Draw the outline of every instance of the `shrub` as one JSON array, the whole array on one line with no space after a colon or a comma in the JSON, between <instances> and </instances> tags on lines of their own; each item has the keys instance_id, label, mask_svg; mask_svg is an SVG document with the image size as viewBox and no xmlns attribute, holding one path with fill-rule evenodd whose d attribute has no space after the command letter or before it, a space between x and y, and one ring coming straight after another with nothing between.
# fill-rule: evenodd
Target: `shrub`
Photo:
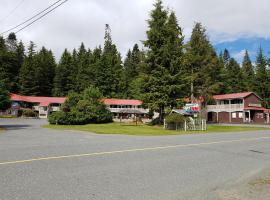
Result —
<instances>
[{"instance_id":1,"label":"shrub","mask_svg":"<svg viewBox=\"0 0 270 200\"><path fill-rule=\"evenodd\" d=\"M91 86L91 87L87 88L82 94L73 93L75 92L70 93L66 101L63 106L61 111L53 113L49 116L49 124L70 125L80 125L92 123L105 123L112 122L113 117L112 114L100 100L103 97L98 89Z\"/></svg>"},{"instance_id":2,"label":"shrub","mask_svg":"<svg viewBox=\"0 0 270 200\"><path fill-rule=\"evenodd\" d=\"M30 109L24 109L26 110L22 110L22 116L25 117L37 117L37 113Z\"/></svg>"},{"instance_id":3,"label":"shrub","mask_svg":"<svg viewBox=\"0 0 270 200\"><path fill-rule=\"evenodd\" d=\"M154 126L155 125L160 125L161 123L160 124L160 119L158 118L154 118L154 120L153 118L149 124L150 125Z\"/></svg>"},{"instance_id":4,"label":"shrub","mask_svg":"<svg viewBox=\"0 0 270 200\"><path fill-rule=\"evenodd\" d=\"M168 115L165 117L166 122L169 123L177 123L175 124L186 122L184 121L188 119L184 116L176 113L172 113Z\"/></svg>"}]
</instances>

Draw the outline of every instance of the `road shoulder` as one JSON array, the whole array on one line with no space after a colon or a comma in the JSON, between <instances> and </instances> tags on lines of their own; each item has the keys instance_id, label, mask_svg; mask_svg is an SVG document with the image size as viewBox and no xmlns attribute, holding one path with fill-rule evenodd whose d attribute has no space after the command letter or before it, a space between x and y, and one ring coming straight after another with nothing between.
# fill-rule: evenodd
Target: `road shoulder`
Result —
<instances>
[{"instance_id":1,"label":"road shoulder","mask_svg":"<svg viewBox=\"0 0 270 200\"><path fill-rule=\"evenodd\" d=\"M224 200L255 200L253 199L260 200L269 200L270 198L270 168L268 168L256 173L251 175L248 177L241 178L241 180L238 180L236 184L221 189L217 189L215 190L213 195L215 199Z\"/></svg>"}]
</instances>

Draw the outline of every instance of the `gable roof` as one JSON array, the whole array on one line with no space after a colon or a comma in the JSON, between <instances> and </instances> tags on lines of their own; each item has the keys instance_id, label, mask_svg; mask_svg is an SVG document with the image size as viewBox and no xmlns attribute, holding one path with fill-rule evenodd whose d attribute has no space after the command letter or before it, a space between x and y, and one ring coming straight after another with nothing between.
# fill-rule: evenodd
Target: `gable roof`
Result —
<instances>
[{"instance_id":1,"label":"gable roof","mask_svg":"<svg viewBox=\"0 0 270 200\"><path fill-rule=\"evenodd\" d=\"M46 97L30 96L24 96L15 94L11 94L10 96L11 100L16 101L20 101L34 103L39 103L41 107L42 106L47 106L52 103L60 103L60 104L64 103L66 98L64 97Z\"/></svg>"},{"instance_id":2,"label":"gable roof","mask_svg":"<svg viewBox=\"0 0 270 200\"><path fill-rule=\"evenodd\" d=\"M256 94L253 92L243 92L241 93L235 93L227 94L217 95L213 95L213 99L216 100L234 99L244 98L252 94L256 96L260 99L262 100L261 97L260 97Z\"/></svg>"},{"instance_id":3,"label":"gable roof","mask_svg":"<svg viewBox=\"0 0 270 200\"><path fill-rule=\"evenodd\" d=\"M111 98L113 99L104 99L102 100L104 104L109 105L131 105L135 106L142 105L143 102L141 100L125 99L115 99Z\"/></svg>"},{"instance_id":4,"label":"gable roof","mask_svg":"<svg viewBox=\"0 0 270 200\"><path fill-rule=\"evenodd\" d=\"M13 94L10 94L10 97L12 101L19 101L33 103L39 103L40 106L47 106L52 103L59 103L61 104L65 102L66 98L67 97L48 97L30 96L26 96L15 94L11 93ZM141 100L127 99L116 99L110 98L112 99L102 99L102 102L107 105L130 105L135 106L142 105L143 102Z\"/></svg>"}]
</instances>

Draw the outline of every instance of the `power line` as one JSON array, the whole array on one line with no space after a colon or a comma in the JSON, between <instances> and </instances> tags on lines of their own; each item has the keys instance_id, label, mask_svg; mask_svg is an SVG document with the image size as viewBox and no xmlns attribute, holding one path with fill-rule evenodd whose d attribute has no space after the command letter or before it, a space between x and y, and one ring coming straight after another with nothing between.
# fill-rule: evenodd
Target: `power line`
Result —
<instances>
[{"instance_id":1,"label":"power line","mask_svg":"<svg viewBox=\"0 0 270 200\"><path fill-rule=\"evenodd\" d=\"M48 10L52 7L58 3L62 1L63 0L58 0L43 10L39 12L30 18L19 24L1 33L0 35L2 35L11 31L25 24L38 16ZM68 0L64 1L65 4L66 1ZM61 4L60 5L64 4L63 3Z\"/></svg>"},{"instance_id":2,"label":"power line","mask_svg":"<svg viewBox=\"0 0 270 200\"><path fill-rule=\"evenodd\" d=\"M33 21L20 29L14 33L17 33L21 31L31 25L35 22L42 18L57 8L68 1L69 0L66 0L62 2L61 3L50 10Z\"/></svg>"},{"instance_id":3,"label":"power line","mask_svg":"<svg viewBox=\"0 0 270 200\"><path fill-rule=\"evenodd\" d=\"M3 22L5 20L15 12L16 10L25 0L21 0L10 12L1 19L0 18L0 22Z\"/></svg>"}]
</instances>

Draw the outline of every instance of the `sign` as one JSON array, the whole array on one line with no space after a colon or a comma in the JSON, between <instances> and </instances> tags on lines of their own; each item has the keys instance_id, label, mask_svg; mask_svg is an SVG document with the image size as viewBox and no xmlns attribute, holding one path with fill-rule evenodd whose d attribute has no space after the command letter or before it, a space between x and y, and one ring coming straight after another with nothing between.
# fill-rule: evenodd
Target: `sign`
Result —
<instances>
[{"instance_id":1,"label":"sign","mask_svg":"<svg viewBox=\"0 0 270 200\"><path fill-rule=\"evenodd\" d=\"M190 104L186 104L184 108L187 113L198 113L200 111L200 107L198 103L188 103Z\"/></svg>"}]
</instances>

